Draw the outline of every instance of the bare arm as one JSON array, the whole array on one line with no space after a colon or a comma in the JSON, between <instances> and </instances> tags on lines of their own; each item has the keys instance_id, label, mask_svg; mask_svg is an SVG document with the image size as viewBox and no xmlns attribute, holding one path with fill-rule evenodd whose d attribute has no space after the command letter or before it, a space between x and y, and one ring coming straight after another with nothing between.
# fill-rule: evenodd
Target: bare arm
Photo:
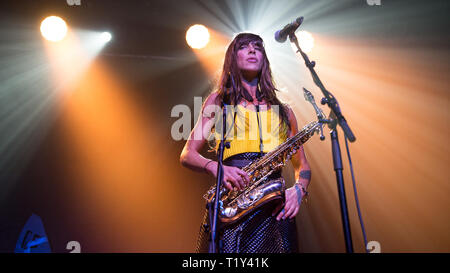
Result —
<instances>
[{"instance_id":1,"label":"bare arm","mask_svg":"<svg viewBox=\"0 0 450 273\"><path fill-rule=\"evenodd\" d=\"M311 176L311 169L305 155L304 150L302 145L300 147L296 154L294 154L292 158L292 162L294 166L296 183L298 183L305 189L307 188L310 182ZM291 109L289 116L290 116L291 132L290 137L298 133L297 121L295 115Z\"/></svg>"},{"instance_id":2,"label":"bare arm","mask_svg":"<svg viewBox=\"0 0 450 273\"><path fill-rule=\"evenodd\" d=\"M293 187L286 190L285 195L286 199L284 207L277 217L277 220L295 217L299 210L302 199L305 193L303 189L307 188L310 182L311 176L311 170L303 149L303 146L300 146L299 150L293 155L291 159L295 170L295 178L296 182ZM289 108L289 119L291 128L291 132L289 136L291 137L298 133L298 129L297 122L294 112Z\"/></svg>"},{"instance_id":3,"label":"bare arm","mask_svg":"<svg viewBox=\"0 0 450 273\"><path fill-rule=\"evenodd\" d=\"M180 161L182 165L186 167L195 171L201 172L205 172L213 174L209 169L205 169L205 165L211 160L204 157L199 153L208 140L204 137L206 133L211 131L213 124L211 121L215 118L213 113L211 117L204 114L205 107L209 106L209 105L213 106L217 94L213 93L206 100L202 108L201 112L197 121L184 147L180 156ZM213 165L211 163L207 165Z\"/></svg>"},{"instance_id":4,"label":"bare arm","mask_svg":"<svg viewBox=\"0 0 450 273\"><path fill-rule=\"evenodd\" d=\"M180 156L180 161L183 166L198 172L205 172L217 178L217 162L206 158L201 155L200 152L203 147L207 142L206 136L208 136L214 124L214 114L210 115L203 110L207 107L211 108L215 106L216 93L212 93L206 100L202 108L202 110L196 123L184 147ZM241 189L249 182L249 178L247 174L239 168L235 167L224 166L224 184L230 191L234 187Z\"/></svg>"}]
</instances>

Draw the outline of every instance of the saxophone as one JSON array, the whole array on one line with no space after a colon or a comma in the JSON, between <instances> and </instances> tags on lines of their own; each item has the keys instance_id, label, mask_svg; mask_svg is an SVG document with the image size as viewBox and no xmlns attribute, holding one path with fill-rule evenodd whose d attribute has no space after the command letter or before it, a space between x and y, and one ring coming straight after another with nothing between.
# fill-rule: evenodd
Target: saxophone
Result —
<instances>
[{"instance_id":1,"label":"saxophone","mask_svg":"<svg viewBox=\"0 0 450 273\"><path fill-rule=\"evenodd\" d=\"M236 191L230 191L221 185L220 193L218 218L222 223L227 224L233 223L255 209L270 201L284 199L285 183L283 178L271 180L266 178L274 172L281 169L286 163L298 150L301 145L307 142L314 133L321 129L321 122L311 122L300 130L297 134L289 138L277 147L260 158L250 163L241 169L246 172L250 178L250 182L244 189ZM213 204L215 200L216 186L212 186L207 192L204 197L209 204Z\"/></svg>"}]
</instances>

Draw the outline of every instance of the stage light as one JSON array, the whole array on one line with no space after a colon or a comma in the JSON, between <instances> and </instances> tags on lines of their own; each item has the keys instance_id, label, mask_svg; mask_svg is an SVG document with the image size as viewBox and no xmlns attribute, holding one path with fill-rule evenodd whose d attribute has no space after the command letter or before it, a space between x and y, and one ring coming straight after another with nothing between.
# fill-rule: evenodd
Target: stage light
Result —
<instances>
[{"instance_id":1,"label":"stage light","mask_svg":"<svg viewBox=\"0 0 450 273\"><path fill-rule=\"evenodd\" d=\"M100 34L101 40L105 43L109 42L112 38L112 37L111 33L107 32L104 32Z\"/></svg>"},{"instance_id":2,"label":"stage light","mask_svg":"<svg viewBox=\"0 0 450 273\"><path fill-rule=\"evenodd\" d=\"M312 35L309 32L305 31L299 31L297 34L298 41L301 48L305 53L307 53L311 52L314 46L314 39ZM294 44L291 44L293 47L294 49ZM296 52L296 47L295 50Z\"/></svg>"},{"instance_id":3,"label":"stage light","mask_svg":"<svg viewBox=\"0 0 450 273\"><path fill-rule=\"evenodd\" d=\"M186 40L189 46L196 49L200 49L205 47L208 43L210 38L210 35L208 30L205 26L197 24L192 26L187 30L186 35Z\"/></svg>"},{"instance_id":4,"label":"stage light","mask_svg":"<svg viewBox=\"0 0 450 273\"><path fill-rule=\"evenodd\" d=\"M66 35L67 31L67 27L66 23L62 18L55 16L49 16L43 20L40 27L41 33L45 39L55 42L62 40Z\"/></svg>"}]
</instances>

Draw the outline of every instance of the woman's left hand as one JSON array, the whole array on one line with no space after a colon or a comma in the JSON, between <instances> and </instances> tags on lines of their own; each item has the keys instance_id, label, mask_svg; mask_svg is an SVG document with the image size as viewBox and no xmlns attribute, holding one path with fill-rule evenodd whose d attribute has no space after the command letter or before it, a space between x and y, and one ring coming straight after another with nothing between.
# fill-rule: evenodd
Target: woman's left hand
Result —
<instances>
[{"instance_id":1,"label":"woman's left hand","mask_svg":"<svg viewBox=\"0 0 450 273\"><path fill-rule=\"evenodd\" d=\"M276 220L279 221L279 220L288 218L291 219L296 216L299 210L300 206L303 196L301 189L296 183L293 187L289 188L285 191L285 202L284 207L278 215L277 214Z\"/></svg>"}]
</instances>

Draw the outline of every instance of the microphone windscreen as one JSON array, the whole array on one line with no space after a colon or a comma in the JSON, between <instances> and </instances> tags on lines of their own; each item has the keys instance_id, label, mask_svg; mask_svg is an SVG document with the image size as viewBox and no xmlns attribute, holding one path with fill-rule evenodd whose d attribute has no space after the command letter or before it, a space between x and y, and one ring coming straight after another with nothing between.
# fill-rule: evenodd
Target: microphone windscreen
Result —
<instances>
[{"instance_id":1,"label":"microphone windscreen","mask_svg":"<svg viewBox=\"0 0 450 273\"><path fill-rule=\"evenodd\" d=\"M287 37L281 37L280 32L280 30L279 30L275 32L275 40L278 42L282 43L286 41Z\"/></svg>"}]
</instances>

